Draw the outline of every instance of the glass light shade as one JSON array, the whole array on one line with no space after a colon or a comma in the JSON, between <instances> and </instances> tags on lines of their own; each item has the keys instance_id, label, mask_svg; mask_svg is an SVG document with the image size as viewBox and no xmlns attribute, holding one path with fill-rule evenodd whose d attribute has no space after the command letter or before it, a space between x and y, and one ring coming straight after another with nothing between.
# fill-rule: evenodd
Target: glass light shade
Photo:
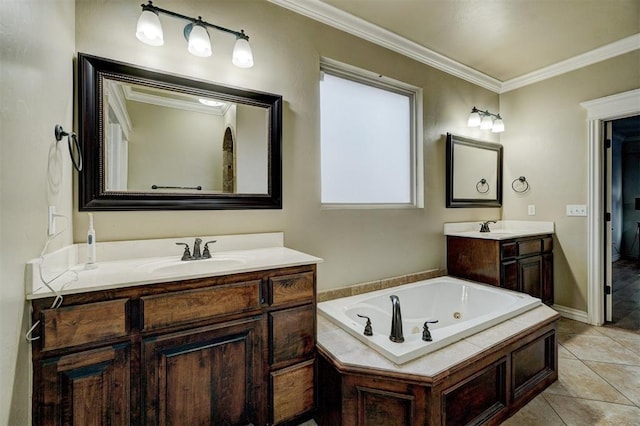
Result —
<instances>
[{"instance_id":1,"label":"glass light shade","mask_svg":"<svg viewBox=\"0 0 640 426\"><path fill-rule=\"evenodd\" d=\"M251 48L247 40L242 38L238 38L234 46L232 58L232 63L236 66L242 68L251 68L254 64L253 57Z\"/></svg>"},{"instance_id":2,"label":"glass light shade","mask_svg":"<svg viewBox=\"0 0 640 426\"><path fill-rule=\"evenodd\" d=\"M488 115L484 115L486 116L483 116L480 124L480 128L483 129L491 129L493 126L493 122L490 116Z\"/></svg>"},{"instance_id":3,"label":"glass light shade","mask_svg":"<svg viewBox=\"0 0 640 426\"><path fill-rule=\"evenodd\" d=\"M478 112L472 112L469 116L468 121L467 123L468 127L476 127L480 126L481 122L481 118Z\"/></svg>"},{"instance_id":4,"label":"glass light shade","mask_svg":"<svg viewBox=\"0 0 640 426\"><path fill-rule=\"evenodd\" d=\"M501 118L497 118L493 123L492 132L494 133L498 133L503 132L505 128L504 125L504 124Z\"/></svg>"},{"instance_id":5,"label":"glass light shade","mask_svg":"<svg viewBox=\"0 0 640 426\"><path fill-rule=\"evenodd\" d=\"M192 54L196 56L203 57L207 57L212 55L211 43L207 30L201 25L193 24L189 34L188 41L188 51Z\"/></svg>"},{"instance_id":6,"label":"glass light shade","mask_svg":"<svg viewBox=\"0 0 640 426\"><path fill-rule=\"evenodd\" d=\"M143 10L137 22L136 37L143 43L154 46L160 46L164 44L163 35L163 30L158 15L154 12L150 10Z\"/></svg>"}]
</instances>

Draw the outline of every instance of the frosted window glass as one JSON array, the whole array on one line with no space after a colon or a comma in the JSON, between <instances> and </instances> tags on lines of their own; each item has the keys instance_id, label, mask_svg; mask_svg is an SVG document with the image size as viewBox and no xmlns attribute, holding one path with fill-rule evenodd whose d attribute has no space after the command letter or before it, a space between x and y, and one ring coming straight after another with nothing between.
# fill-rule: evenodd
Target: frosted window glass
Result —
<instances>
[{"instance_id":1,"label":"frosted window glass","mask_svg":"<svg viewBox=\"0 0 640 426\"><path fill-rule=\"evenodd\" d=\"M320 83L321 117L321 198L323 203L366 204L404 204L412 202L411 137L411 99L407 96L327 74Z\"/></svg>"}]
</instances>

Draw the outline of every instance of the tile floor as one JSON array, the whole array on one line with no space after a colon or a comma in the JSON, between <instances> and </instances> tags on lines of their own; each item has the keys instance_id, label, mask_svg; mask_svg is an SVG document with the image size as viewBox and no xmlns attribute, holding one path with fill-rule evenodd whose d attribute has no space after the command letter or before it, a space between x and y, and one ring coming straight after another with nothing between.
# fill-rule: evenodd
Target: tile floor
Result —
<instances>
[{"instance_id":1,"label":"tile floor","mask_svg":"<svg viewBox=\"0 0 640 426\"><path fill-rule=\"evenodd\" d=\"M613 275L613 310L612 321L614 326L634 330L640 330L640 266L637 259L624 259L613 263L612 273Z\"/></svg>"},{"instance_id":2,"label":"tile floor","mask_svg":"<svg viewBox=\"0 0 640 426\"><path fill-rule=\"evenodd\" d=\"M561 318L558 329L559 353L559 379L503 424L509 426L536 425L544 426L553 425L574 425L578 426L595 425L640 425L640 330L628 330L610 326L596 327L579 322Z\"/></svg>"}]
</instances>

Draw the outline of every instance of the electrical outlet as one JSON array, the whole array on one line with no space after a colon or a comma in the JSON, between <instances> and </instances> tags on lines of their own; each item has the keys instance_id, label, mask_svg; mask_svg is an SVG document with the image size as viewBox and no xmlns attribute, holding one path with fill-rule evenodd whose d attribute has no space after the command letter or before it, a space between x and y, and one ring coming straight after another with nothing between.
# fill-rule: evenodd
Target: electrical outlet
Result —
<instances>
[{"instance_id":1,"label":"electrical outlet","mask_svg":"<svg viewBox=\"0 0 640 426\"><path fill-rule=\"evenodd\" d=\"M566 205L566 215L569 216L587 216L587 206L585 205Z\"/></svg>"},{"instance_id":2,"label":"electrical outlet","mask_svg":"<svg viewBox=\"0 0 640 426\"><path fill-rule=\"evenodd\" d=\"M55 206L49 206L48 209L48 235L50 236L54 235L56 231L55 228L55 222L56 210Z\"/></svg>"},{"instance_id":3,"label":"electrical outlet","mask_svg":"<svg viewBox=\"0 0 640 426\"><path fill-rule=\"evenodd\" d=\"M537 215L536 214L536 212L535 205L528 205L528 215L533 216Z\"/></svg>"}]
</instances>

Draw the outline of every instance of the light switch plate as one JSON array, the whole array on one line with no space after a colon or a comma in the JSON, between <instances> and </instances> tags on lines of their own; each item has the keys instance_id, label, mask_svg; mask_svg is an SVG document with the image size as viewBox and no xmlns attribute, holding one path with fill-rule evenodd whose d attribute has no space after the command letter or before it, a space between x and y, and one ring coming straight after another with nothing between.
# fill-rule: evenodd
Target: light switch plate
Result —
<instances>
[{"instance_id":1,"label":"light switch plate","mask_svg":"<svg viewBox=\"0 0 640 426\"><path fill-rule=\"evenodd\" d=\"M535 205L528 205L528 215L533 216L535 216L536 212Z\"/></svg>"},{"instance_id":2,"label":"light switch plate","mask_svg":"<svg viewBox=\"0 0 640 426\"><path fill-rule=\"evenodd\" d=\"M587 206L585 205L567 205L566 208L566 215L569 216L587 216Z\"/></svg>"}]
</instances>

